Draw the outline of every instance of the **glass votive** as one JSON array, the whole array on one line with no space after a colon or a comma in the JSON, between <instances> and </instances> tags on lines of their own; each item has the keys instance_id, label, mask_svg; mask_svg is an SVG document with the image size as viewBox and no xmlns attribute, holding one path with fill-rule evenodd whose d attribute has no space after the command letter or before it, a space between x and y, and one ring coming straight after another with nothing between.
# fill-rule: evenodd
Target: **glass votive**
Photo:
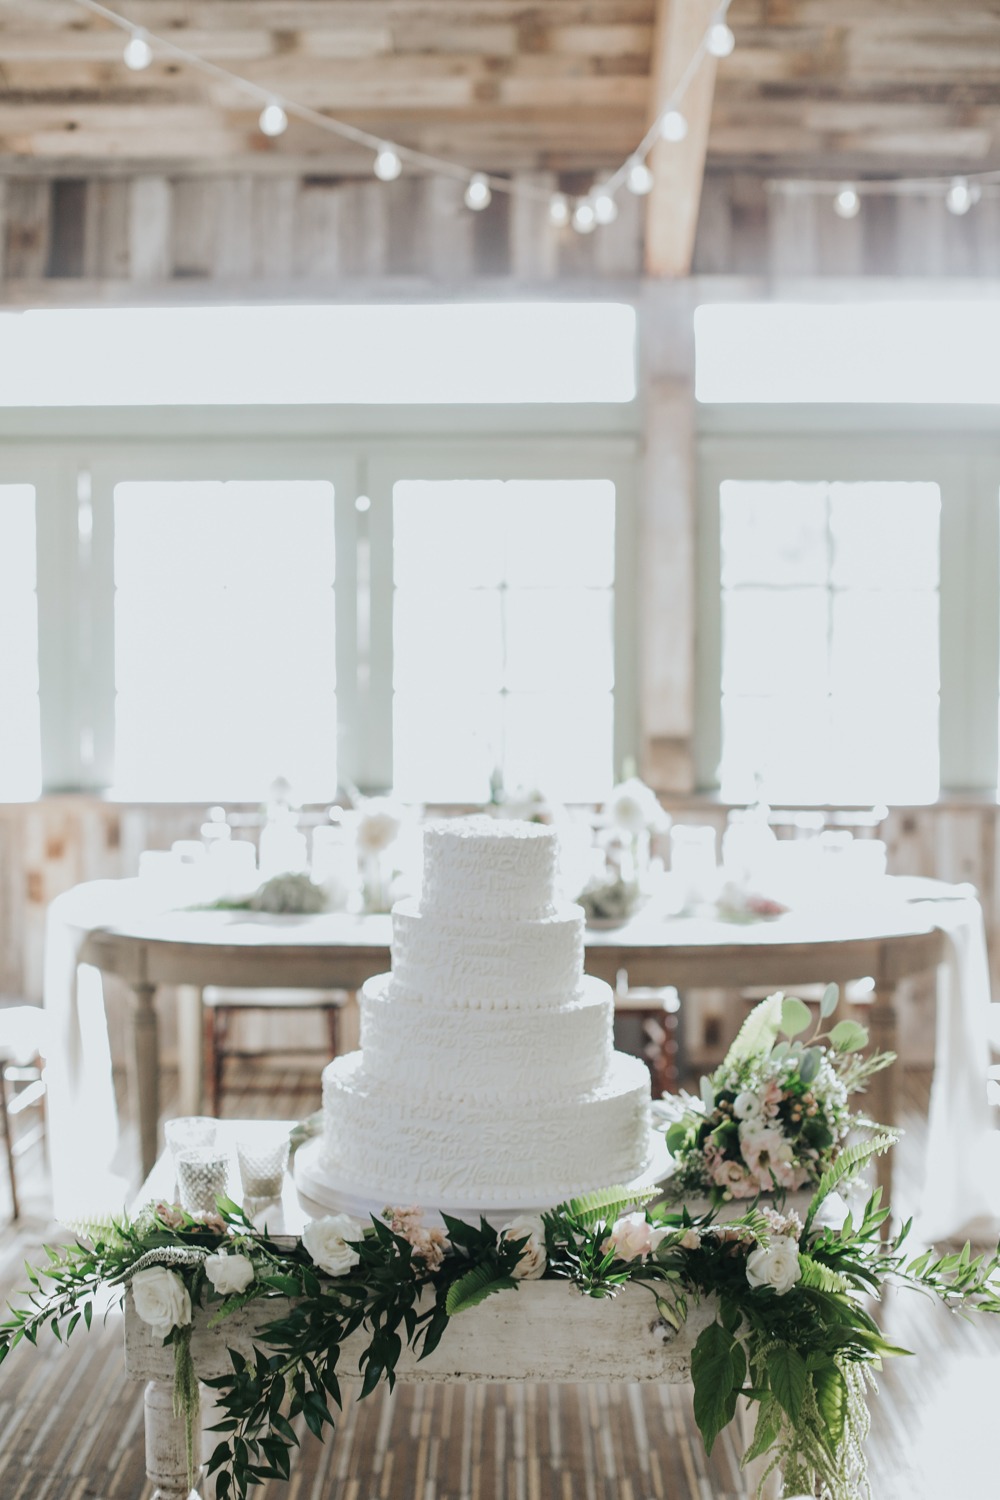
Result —
<instances>
[{"instance_id":1,"label":"glass votive","mask_svg":"<svg viewBox=\"0 0 1000 1500\"><path fill-rule=\"evenodd\" d=\"M180 1152L186 1149L211 1147L215 1145L218 1121L211 1117L185 1116L169 1119L164 1122L164 1137L175 1163Z\"/></svg>"},{"instance_id":2,"label":"glass votive","mask_svg":"<svg viewBox=\"0 0 1000 1500\"><path fill-rule=\"evenodd\" d=\"M177 1180L181 1206L189 1213L210 1212L216 1209L218 1197L227 1193L229 1173L229 1153L216 1145L181 1150L176 1157Z\"/></svg>"},{"instance_id":3,"label":"glass votive","mask_svg":"<svg viewBox=\"0 0 1000 1500\"><path fill-rule=\"evenodd\" d=\"M675 824L670 829L670 869L683 893L686 904L692 906L713 900L718 879L716 857L716 829L709 825Z\"/></svg>"},{"instance_id":4,"label":"glass votive","mask_svg":"<svg viewBox=\"0 0 1000 1500\"><path fill-rule=\"evenodd\" d=\"M237 1142L237 1156L244 1195L248 1198L261 1199L272 1199L281 1196L289 1154L289 1140L286 1136L275 1140L246 1140Z\"/></svg>"}]
</instances>

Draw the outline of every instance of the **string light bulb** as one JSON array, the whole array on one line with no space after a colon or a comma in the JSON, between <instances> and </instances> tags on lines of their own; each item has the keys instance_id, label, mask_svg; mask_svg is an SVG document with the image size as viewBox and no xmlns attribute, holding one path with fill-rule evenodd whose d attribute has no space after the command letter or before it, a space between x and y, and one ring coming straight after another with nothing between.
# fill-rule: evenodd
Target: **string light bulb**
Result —
<instances>
[{"instance_id":1,"label":"string light bulb","mask_svg":"<svg viewBox=\"0 0 1000 1500\"><path fill-rule=\"evenodd\" d=\"M853 219L858 215L861 205L860 195L852 184L843 184L839 189L834 198L833 203L834 212L843 219Z\"/></svg>"},{"instance_id":2,"label":"string light bulb","mask_svg":"<svg viewBox=\"0 0 1000 1500\"><path fill-rule=\"evenodd\" d=\"M720 59L727 57L731 54L735 46L735 37L732 30L723 18L719 17L711 26L708 33L706 45L708 53L715 58Z\"/></svg>"},{"instance_id":3,"label":"string light bulb","mask_svg":"<svg viewBox=\"0 0 1000 1500\"><path fill-rule=\"evenodd\" d=\"M592 204L596 223L603 226L613 223L617 219L619 212L618 205L613 195L605 189L597 188L592 196Z\"/></svg>"},{"instance_id":4,"label":"string light bulb","mask_svg":"<svg viewBox=\"0 0 1000 1500\"><path fill-rule=\"evenodd\" d=\"M688 132L688 123L684 115L677 108L670 108L664 114L660 122L660 133L663 139L671 143L678 143L684 140Z\"/></svg>"},{"instance_id":5,"label":"string light bulb","mask_svg":"<svg viewBox=\"0 0 1000 1500\"><path fill-rule=\"evenodd\" d=\"M550 223L556 227L564 227L569 223L570 217L569 201L563 193L554 193L549 200L548 214Z\"/></svg>"},{"instance_id":6,"label":"string light bulb","mask_svg":"<svg viewBox=\"0 0 1000 1500\"><path fill-rule=\"evenodd\" d=\"M288 126L288 118L284 109L277 101L272 100L265 105L260 114L258 122L259 128L264 135L272 138L279 136L285 132Z\"/></svg>"},{"instance_id":7,"label":"string light bulb","mask_svg":"<svg viewBox=\"0 0 1000 1500\"><path fill-rule=\"evenodd\" d=\"M402 172L402 161L396 149L390 143L382 143L379 147L374 159L373 170L376 177L383 182L388 182L396 180Z\"/></svg>"},{"instance_id":8,"label":"string light bulb","mask_svg":"<svg viewBox=\"0 0 1000 1500\"><path fill-rule=\"evenodd\" d=\"M645 161L639 158L634 158L629 164L625 183L630 191L637 196L645 196L651 192L654 184L654 174Z\"/></svg>"},{"instance_id":9,"label":"string light bulb","mask_svg":"<svg viewBox=\"0 0 1000 1500\"><path fill-rule=\"evenodd\" d=\"M967 178L959 176L952 179L946 192L945 201L947 209L954 215L961 216L965 214L979 201L981 194L979 183L970 183Z\"/></svg>"},{"instance_id":10,"label":"string light bulb","mask_svg":"<svg viewBox=\"0 0 1000 1500\"><path fill-rule=\"evenodd\" d=\"M133 71L141 71L149 67L153 59L153 51L145 32L137 29L133 31L125 46L123 54L123 60L126 66Z\"/></svg>"},{"instance_id":11,"label":"string light bulb","mask_svg":"<svg viewBox=\"0 0 1000 1500\"><path fill-rule=\"evenodd\" d=\"M472 211L480 211L486 208L492 200L492 194L487 177L481 173L476 173L471 178L466 189L464 199L466 206Z\"/></svg>"},{"instance_id":12,"label":"string light bulb","mask_svg":"<svg viewBox=\"0 0 1000 1500\"><path fill-rule=\"evenodd\" d=\"M572 219L573 228L579 233L586 234L593 232L597 225L597 217L593 203L586 199L582 199L577 204L573 212Z\"/></svg>"}]
</instances>

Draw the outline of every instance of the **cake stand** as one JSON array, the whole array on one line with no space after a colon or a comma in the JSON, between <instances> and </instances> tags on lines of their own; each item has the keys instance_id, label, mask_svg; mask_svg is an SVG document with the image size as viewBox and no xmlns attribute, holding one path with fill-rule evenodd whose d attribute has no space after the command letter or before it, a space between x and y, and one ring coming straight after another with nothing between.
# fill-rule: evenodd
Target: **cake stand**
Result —
<instances>
[{"instance_id":1,"label":"cake stand","mask_svg":"<svg viewBox=\"0 0 1000 1500\"><path fill-rule=\"evenodd\" d=\"M296 1187L304 1208L316 1217L343 1212L362 1220L381 1215L387 1204L385 1194L374 1199L362 1184L335 1179L323 1162L324 1141L320 1135L297 1149L292 1169ZM524 1202L516 1206L470 1204L445 1196L432 1205L423 1205L425 1222L432 1225L442 1224L441 1211L453 1218L476 1223L482 1217L497 1228L519 1215L543 1213L556 1206L552 1200ZM650 1131L649 1152L644 1170L623 1186L626 1195L656 1189L671 1173L672 1161L661 1132ZM392 1206L409 1206L400 1202Z\"/></svg>"}]
</instances>

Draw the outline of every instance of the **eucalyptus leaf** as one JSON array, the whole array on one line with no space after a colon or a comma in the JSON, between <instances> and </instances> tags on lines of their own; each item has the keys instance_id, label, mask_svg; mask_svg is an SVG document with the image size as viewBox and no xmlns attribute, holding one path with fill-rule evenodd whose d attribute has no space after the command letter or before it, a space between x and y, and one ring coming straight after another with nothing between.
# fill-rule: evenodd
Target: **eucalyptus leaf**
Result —
<instances>
[{"instance_id":1,"label":"eucalyptus leaf","mask_svg":"<svg viewBox=\"0 0 1000 1500\"><path fill-rule=\"evenodd\" d=\"M812 1017L809 1008L802 1000L795 996L786 996L783 1001L781 1015L781 1030L787 1037L793 1037L804 1031L811 1023Z\"/></svg>"},{"instance_id":2,"label":"eucalyptus leaf","mask_svg":"<svg viewBox=\"0 0 1000 1500\"><path fill-rule=\"evenodd\" d=\"M820 1017L825 1019L833 1015L837 1008L840 996L839 986L831 983L826 986L820 1004Z\"/></svg>"},{"instance_id":3,"label":"eucalyptus leaf","mask_svg":"<svg viewBox=\"0 0 1000 1500\"><path fill-rule=\"evenodd\" d=\"M817 1076L822 1059L822 1052L817 1048L809 1048L803 1053L799 1067L799 1075L802 1082L806 1084L811 1083Z\"/></svg>"},{"instance_id":4,"label":"eucalyptus leaf","mask_svg":"<svg viewBox=\"0 0 1000 1500\"><path fill-rule=\"evenodd\" d=\"M846 1020L838 1023L832 1030L830 1034L830 1042L835 1051L842 1053L849 1053L861 1050L868 1044L869 1036L868 1029L856 1021Z\"/></svg>"}]
</instances>

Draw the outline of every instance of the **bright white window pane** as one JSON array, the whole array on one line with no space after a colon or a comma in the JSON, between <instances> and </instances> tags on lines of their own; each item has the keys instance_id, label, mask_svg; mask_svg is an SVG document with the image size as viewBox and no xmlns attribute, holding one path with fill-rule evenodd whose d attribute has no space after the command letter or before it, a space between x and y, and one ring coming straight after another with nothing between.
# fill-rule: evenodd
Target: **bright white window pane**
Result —
<instances>
[{"instance_id":1,"label":"bright white window pane","mask_svg":"<svg viewBox=\"0 0 1000 1500\"><path fill-rule=\"evenodd\" d=\"M506 579L510 585L545 586L564 584L609 587L614 583L615 547L615 487L610 480L576 480L511 481L504 485L504 517L507 548Z\"/></svg>"},{"instance_id":2,"label":"bright white window pane","mask_svg":"<svg viewBox=\"0 0 1000 1500\"><path fill-rule=\"evenodd\" d=\"M505 700L505 738L504 757L505 779L507 787L556 788L556 796L570 802L597 801L606 793L613 766L613 702L610 694L510 694Z\"/></svg>"},{"instance_id":3,"label":"bright white window pane","mask_svg":"<svg viewBox=\"0 0 1000 1500\"><path fill-rule=\"evenodd\" d=\"M892 801L897 803L926 802L936 797L939 788L938 701L935 695L920 698L860 696L833 699L830 754L832 759L831 800L850 802Z\"/></svg>"},{"instance_id":4,"label":"bright white window pane","mask_svg":"<svg viewBox=\"0 0 1000 1500\"><path fill-rule=\"evenodd\" d=\"M813 693L827 690L828 593L821 589L766 590L746 588L723 594L723 691L744 694Z\"/></svg>"},{"instance_id":5,"label":"bright white window pane","mask_svg":"<svg viewBox=\"0 0 1000 1500\"><path fill-rule=\"evenodd\" d=\"M785 697L735 698L724 694L722 704L723 756L720 768L721 795L729 801L749 801L757 794L759 777L767 796L790 802L816 802L826 800L831 778L830 707L827 697Z\"/></svg>"},{"instance_id":6,"label":"bright white window pane","mask_svg":"<svg viewBox=\"0 0 1000 1500\"><path fill-rule=\"evenodd\" d=\"M493 695L428 693L408 691L394 696L394 790L403 800L442 802L485 802L490 794L490 778L502 758L501 697Z\"/></svg>"},{"instance_id":7,"label":"bright white window pane","mask_svg":"<svg viewBox=\"0 0 1000 1500\"><path fill-rule=\"evenodd\" d=\"M558 684L560 691L612 689L614 679L613 648L613 603L610 590L533 589L506 591L506 686L513 691L541 691Z\"/></svg>"},{"instance_id":8,"label":"bright white window pane","mask_svg":"<svg viewBox=\"0 0 1000 1500\"><path fill-rule=\"evenodd\" d=\"M831 648L831 682L834 695L851 695L863 684L887 700L936 692L939 686L939 641L938 598L936 592L899 592L852 591L834 594Z\"/></svg>"},{"instance_id":9,"label":"bright white window pane","mask_svg":"<svg viewBox=\"0 0 1000 1500\"><path fill-rule=\"evenodd\" d=\"M460 481L399 481L393 487L394 574L397 587L412 584L424 587L498 585L504 577L504 484L499 481L464 480Z\"/></svg>"},{"instance_id":10,"label":"bright white window pane","mask_svg":"<svg viewBox=\"0 0 1000 1500\"><path fill-rule=\"evenodd\" d=\"M995 356L1000 340L1000 304L994 299L950 301L829 303L812 305L783 303L705 305L695 310L696 396L702 402L1000 403L1000 363Z\"/></svg>"},{"instance_id":11,"label":"bright white window pane","mask_svg":"<svg viewBox=\"0 0 1000 1500\"><path fill-rule=\"evenodd\" d=\"M722 557L721 564L723 588L753 583L780 586L826 584L828 568L826 485L785 482L726 481L720 486Z\"/></svg>"},{"instance_id":12,"label":"bright white window pane","mask_svg":"<svg viewBox=\"0 0 1000 1500\"><path fill-rule=\"evenodd\" d=\"M397 687L414 689L421 684L433 691L445 680L456 688L498 693L503 685L503 632L500 590L456 591L436 592L406 588L397 590L394 611L394 681Z\"/></svg>"},{"instance_id":13,"label":"bright white window pane","mask_svg":"<svg viewBox=\"0 0 1000 1500\"><path fill-rule=\"evenodd\" d=\"M635 398L635 309L619 303L482 303L466 304L47 309L0 315L0 406L285 404L629 402Z\"/></svg>"},{"instance_id":14,"label":"bright white window pane","mask_svg":"<svg viewBox=\"0 0 1000 1500\"><path fill-rule=\"evenodd\" d=\"M0 484L0 800L29 800L41 792L41 765L38 687L38 626L36 593L35 490L29 484Z\"/></svg>"},{"instance_id":15,"label":"bright white window pane","mask_svg":"<svg viewBox=\"0 0 1000 1500\"><path fill-rule=\"evenodd\" d=\"M611 480L491 480L398 481L394 487L394 688L394 780L397 791L421 800L483 800L497 772L509 790L524 783L564 800L603 797L612 781L614 652L615 490ZM440 703L443 682L455 689L446 710ZM561 705L551 736L546 729L555 700ZM558 715L582 713L575 727ZM554 753L549 740L566 750Z\"/></svg>"},{"instance_id":16,"label":"bright white window pane","mask_svg":"<svg viewBox=\"0 0 1000 1500\"><path fill-rule=\"evenodd\" d=\"M939 579L940 490L936 483L881 482L839 483L830 485L830 526L832 545L832 581L834 586L880 589L936 589Z\"/></svg>"},{"instance_id":17,"label":"bright white window pane","mask_svg":"<svg viewBox=\"0 0 1000 1500\"><path fill-rule=\"evenodd\" d=\"M120 483L115 490L116 668L116 794L154 799L261 799L275 776L286 776L303 799L324 800L336 789L336 736L334 600L334 490L328 481L150 482Z\"/></svg>"}]
</instances>

